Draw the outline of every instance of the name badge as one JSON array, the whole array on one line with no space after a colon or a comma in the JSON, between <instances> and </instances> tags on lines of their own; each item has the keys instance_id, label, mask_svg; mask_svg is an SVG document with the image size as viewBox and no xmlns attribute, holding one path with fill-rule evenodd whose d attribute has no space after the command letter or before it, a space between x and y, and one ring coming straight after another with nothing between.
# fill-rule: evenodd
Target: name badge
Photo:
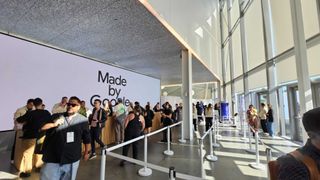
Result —
<instances>
[{"instance_id":1,"label":"name badge","mask_svg":"<svg viewBox=\"0 0 320 180\"><path fill-rule=\"evenodd\" d=\"M74 132L67 132L67 137L66 135L67 141L67 143L71 143L74 142Z\"/></svg>"}]
</instances>

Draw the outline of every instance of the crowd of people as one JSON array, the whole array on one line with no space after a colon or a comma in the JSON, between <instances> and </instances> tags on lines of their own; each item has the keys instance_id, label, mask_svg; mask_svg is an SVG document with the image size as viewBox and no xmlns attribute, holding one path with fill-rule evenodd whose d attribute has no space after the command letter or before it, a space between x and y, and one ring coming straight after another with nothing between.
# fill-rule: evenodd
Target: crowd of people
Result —
<instances>
[{"instance_id":1,"label":"crowd of people","mask_svg":"<svg viewBox=\"0 0 320 180\"><path fill-rule=\"evenodd\" d=\"M105 143L101 140L101 133L106 123L108 117L114 118L115 142L117 144L130 140L139 136L144 133L150 133L155 112L161 112L161 121L164 127L181 120L182 108L182 104L176 104L176 108L174 111L171 105L167 102L160 107L160 103L157 103L152 110L149 101L146 106L142 107L139 102L132 103L126 108L120 98L114 106L109 101L102 105L101 99L95 99L92 110L86 106L86 102L74 96L70 97L62 97L60 102L54 105L50 113L45 107L41 98L29 99L26 105L18 109L14 114L14 121L16 133L16 137L21 138L21 145L23 169L21 169L20 177L29 177L33 168L33 158L36 157L36 170L40 171L41 179L75 179L76 174L82 154L85 161L97 157L96 150L96 143L102 148L106 147ZM133 152L133 158L137 158L138 151L136 142L132 144ZM123 146L123 155L127 156L130 145ZM167 132L164 132L162 141L167 141ZM14 160L15 148L14 142L11 159ZM84 143L84 150L81 148ZM121 166L125 163L121 161Z\"/></svg>"},{"instance_id":2,"label":"crowd of people","mask_svg":"<svg viewBox=\"0 0 320 180\"><path fill-rule=\"evenodd\" d=\"M164 103L161 107L159 102L151 109L150 102L143 108L139 102L132 103L126 108L120 98L114 106L109 102L104 104L98 99L94 100L93 109L86 107L85 101L81 100L77 97L73 96L69 98L63 97L60 102L54 105L51 113L46 109L41 98L29 99L26 105L20 108L15 112L14 117L16 136L22 139L22 144L21 148L24 167L20 174L20 177L29 177L33 168L34 154L36 159L35 169L40 171L40 178L44 180L48 179L75 179L81 156L85 160L96 158L96 141L101 148L105 148L105 144L101 139L101 131L105 126L108 116L115 120L115 143L118 144L135 138L143 134L151 132L152 122L156 112L161 112L161 122L164 127L182 120L182 104L175 104L175 111L169 102ZM309 156L316 161L316 165L320 168L319 159L319 155L320 129L319 122L320 109L317 108L306 113L303 117L303 124L310 138L305 146L299 149L295 154L300 153L299 157ZM273 119L273 113L272 106L261 103L259 113L252 104L247 111L247 116L248 122L256 132L260 124L264 134L273 137L273 131L272 127ZM309 176L308 165L303 165L298 158L289 154L278 159L279 165L279 177L286 179L294 178L298 176L304 178ZM197 102L193 107L193 114L194 130L196 131L198 122L205 122L207 131L212 125L213 117L220 112L219 104L212 105L212 104L205 105L201 102ZM137 159L138 153L138 145L136 141L132 146L133 158ZM127 157L130 145L125 145L122 150L122 154ZM163 131L163 137L162 142L167 142L167 131ZM126 162L121 160L120 165L123 166ZM14 148L13 146L12 160L14 153ZM170 142L172 138L170 135Z\"/></svg>"},{"instance_id":3,"label":"crowd of people","mask_svg":"<svg viewBox=\"0 0 320 180\"><path fill-rule=\"evenodd\" d=\"M263 131L264 135L272 137L274 136L273 130L273 126L272 126L274 119L273 114L273 110L271 104L266 105L265 103L261 103L259 113L257 110L253 105L249 105L247 112L247 119L250 126L256 131L258 131L259 127L259 123L260 124ZM253 135L255 135L255 132L253 132Z\"/></svg>"}]
</instances>

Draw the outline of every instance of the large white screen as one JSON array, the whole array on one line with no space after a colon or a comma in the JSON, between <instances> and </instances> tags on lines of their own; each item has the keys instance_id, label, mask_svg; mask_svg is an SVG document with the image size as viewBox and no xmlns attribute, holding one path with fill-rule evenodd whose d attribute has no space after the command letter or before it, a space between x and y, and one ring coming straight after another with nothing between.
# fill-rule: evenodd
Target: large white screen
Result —
<instances>
[{"instance_id":1,"label":"large white screen","mask_svg":"<svg viewBox=\"0 0 320 180\"><path fill-rule=\"evenodd\" d=\"M51 111L53 104L60 102L62 96L77 96L81 99L86 101L87 106L91 108L90 99L95 95L101 96L101 100L106 98L115 100L118 96L114 92L116 88L119 97L131 102L138 101L144 106L148 100L153 105L160 100L160 80L97 62L50 48L1 34L0 35L0 81L1 85L0 98L0 131L13 129L13 115L17 108L24 106L29 98L41 97L43 100L47 110ZM109 82L112 77L117 78L121 77L123 85L110 84L113 82L107 83L107 72L109 76ZM99 81L99 72L101 72Z\"/></svg>"}]
</instances>

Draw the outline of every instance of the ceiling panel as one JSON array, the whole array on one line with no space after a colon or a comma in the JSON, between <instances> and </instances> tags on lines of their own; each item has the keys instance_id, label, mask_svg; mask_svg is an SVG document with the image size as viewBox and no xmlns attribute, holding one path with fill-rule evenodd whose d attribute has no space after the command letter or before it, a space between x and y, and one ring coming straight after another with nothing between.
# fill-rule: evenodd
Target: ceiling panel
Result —
<instances>
[{"instance_id":1,"label":"ceiling panel","mask_svg":"<svg viewBox=\"0 0 320 180\"><path fill-rule=\"evenodd\" d=\"M161 85L181 83L181 64L180 53L183 46L165 29L163 25L136 0L61 0L57 1L47 0L31 0L27 1L9 0L0 0L0 30L5 33L13 34L34 41L77 53L87 57L96 59L103 62L161 79ZM193 82L200 82L213 81L214 77L199 61L194 59L193 62Z\"/></svg>"}]
</instances>

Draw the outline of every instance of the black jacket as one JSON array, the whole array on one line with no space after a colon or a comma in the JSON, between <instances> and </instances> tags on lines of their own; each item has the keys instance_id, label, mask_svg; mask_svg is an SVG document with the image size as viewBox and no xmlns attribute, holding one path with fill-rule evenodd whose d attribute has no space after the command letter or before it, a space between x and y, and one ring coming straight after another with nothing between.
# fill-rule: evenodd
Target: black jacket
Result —
<instances>
[{"instance_id":1,"label":"black jacket","mask_svg":"<svg viewBox=\"0 0 320 180\"><path fill-rule=\"evenodd\" d=\"M101 128L105 127L105 123L107 119L107 115L106 111L102 108L100 108L97 116L98 120L99 123ZM94 108L91 115L89 117L89 124L91 124L91 123L93 119L92 119L95 112L96 112L96 108Z\"/></svg>"}]
</instances>

